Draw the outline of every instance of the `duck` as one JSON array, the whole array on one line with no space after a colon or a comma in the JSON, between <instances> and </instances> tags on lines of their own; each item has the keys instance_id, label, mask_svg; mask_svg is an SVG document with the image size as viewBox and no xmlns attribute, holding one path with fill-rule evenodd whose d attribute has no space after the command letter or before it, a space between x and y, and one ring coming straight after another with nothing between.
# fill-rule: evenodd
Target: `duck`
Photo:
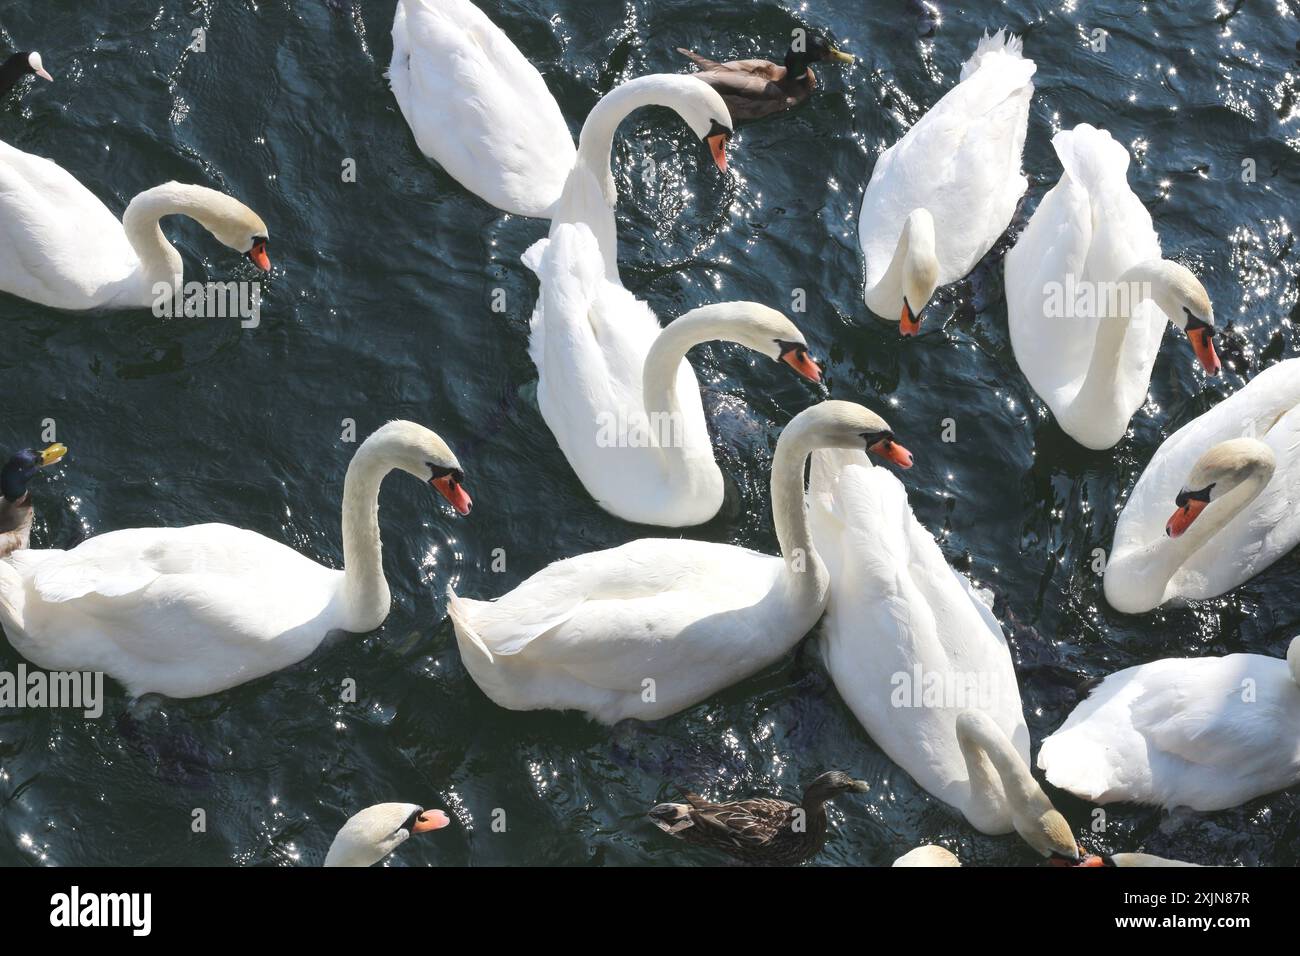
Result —
<instances>
[{"instance_id":1,"label":"duck","mask_svg":"<svg viewBox=\"0 0 1300 956\"><path fill-rule=\"evenodd\" d=\"M800 29L780 65L763 59L716 62L685 48L677 48L677 52L688 58L699 70L694 76L708 84L721 95L733 119L738 122L752 121L790 109L807 101L817 86L817 78L812 68L814 63L835 61L847 64L856 62L853 56L840 50L824 36Z\"/></svg>"},{"instance_id":2,"label":"duck","mask_svg":"<svg viewBox=\"0 0 1300 956\"><path fill-rule=\"evenodd\" d=\"M1121 670L1106 676L1043 743L1037 762L1051 784L1099 806L1119 802L1207 812L1233 808L1255 798L1300 784L1300 638L1292 638L1284 660L1254 653L1237 653L1220 657L1166 658Z\"/></svg>"},{"instance_id":3,"label":"duck","mask_svg":"<svg viewBox=\"0 0 1300 956\"><path fill-rule=\"evenodd\" d=\"M34 51L14 52L0 66L0 99L27 75L35 75L49 82L53 82L53 78L49 72L44 69L41 54Z\"/></svg>"},{"instance_id":4,"label":"duck","mask_svg":"<svg viewBox=\"0 0 1300 956\"><path fill-rule=\"evenodd\" d=\"M40 470L51 466L64 458L69 450L62 443L54 443L42 450L25 449L14 454L0 471L0 559L29 546L33 514L33 507L28 486Z\"/></svg>"},{"instance_id":5,"label":"duck","mask_svg":"<svg viewBox=\"0 0 1300 956\"><path fill-rule=\"evenodd\" d=\"M1021 764L1028 764L1030 739L1007 639L991 608L992 595L975 587L967 576L951 569L934 538L914 516L901 481L856 450L831 449L813 454L808 495L812 540L830 575L830 598L818 641L824 663L839 693L875 743L925 790L957 809L982 833L1010 833L1015 824L1014 809L999 775L972 771L970 749L962 745L957 722L963 709L979 707Z\"/></svg>"},{"instance_id":6,"label":"duck","mask_svg":"<svg viewBox=\"0 0 1300 956\"><path fill-rule=\"evenodd\" d=\"M1144 402L1166 325L1172 324L1186 333L1204 373L1216 376L1222 367L1214 347L1215 321L1211 301L1203 285L1184 265L1164 258L1150 214L1126 182L1130 155L1108 132L1085 124L1057 133L1051 142L1065 173L1045 196L1004 262L1010 338L1019 367L1065 433L1089 450L1109 450L1126 435L1132 416Z\"/></svg>"},{"instance_id":7,"label":"duck","mask_svg":"<svg viewBox=\"0 0 1300 956\"><path fill-rule=\"evenodd\" d=\"M804 471L808 456L819 447L861 447L906 469L913 459L882 418L859 404L827 400L802 411L781 431L771 469L772 508L780 558L732 545L684 539L642 538L618 547L556 561L493 602L463 598L448 588L449 611L464 667L483 692L497 705L512 710L578 710L599 723L614 724L624 719L657 720L686 708L778 661L814 627L825 608L830 580L812 542L805 510Z\"/></svg>"},{"instance_id":8,"label":"duck","mask_svg":"<svg viewBox=\"0 0 1300 956\"><path fill-rule=\"evenodd\" d=\"M451 820L441 810L424 810L420 805L394 802L377 804L363 809L348 819L332 841L323 864L324 867L369 867L385 859L414 834L434 831L448 826Z\"/></svg>"},{"instance_id":9,"label":"duck","mask_svg":"<svg viewBox=\"0 0 1300 956\"><path fill-rule=\"evenodd\" d=\"M218 693L297 663L312 653L330 631L365 633L380 627L390 611L391 597L383 569L378 520L380 482L390 470L401 470L429 483L462 516L472 507L459 461L439 436L414 422L393 421L377 429L358 447L346 472L342 504L343 570L328 568L256 532L217 522L185 527L120 530L94 536L70 550L19 550L0 561L0 623L15 650L29 661L49 670L102 671L123 685L133 698L152 692L173 698L192 698Z\"/></svg>"},{"instance_id":10,"label":"duck","mask_svg":"<svg viewBox=\"0 0 1300 956\"><path fill-rule=\"evenodd\" d=\"M897 319L902 336L918 335L925 307L936 289L965 277L1005 232L1028 185L1020 169L1036 64L1022 55L1022 40L1001 30L983 38L961 69L960 80L903 137L885 151L877 161L863 197L859 219L859 238L865 260L864 301L871 312L888 322Z\"/></svg>"},{"instance_id":11,"label":"duck","mask_svg":"<svg viewBox=\"0 0 1300 956\"><path fill-rule=\"evenodd\" d=\"M724 478L715 460L695 373L685 355L694 346L714 339L738 343L785 364L814 384L822 377L801 331L782 313L754 302L715 303L692 309L663 328L649 307L604 274L596 239L584 224L566 224L559 227L539 263L540 301L533 317L529 353L539 373L537 399L541 414L586 490L603 510L630 522L668 527L684 527L708 522L720 511L724 497Z\"/></svg>"},{"instance_id":12,"label":"duck","mask_svg":"<svg viewBox=\"0 0 1300 956\"><path fill-rule=\"evenodd\" d=\"M1108 605L1124 614L1142 614L1170 602L1205 600L1223 595L1259 574L1300 543L1300 359L1288 359L1265 370L1221 403L1189 422L1162 443L1129 496L1117 521L1110 555L1103 572L1103 591Z\"/></svg>"},{"instance_id":13,"label":"duck","mask_svg":"<svg viewBox=\"0 0 1300 956\"><path fill-rule=\"evenodd\" d=\"M271 268L266 248L269 232L263 220L239 200L204 186L169 182L144 191L131 199L120 222L102 202L56 162L16 149L0 140L0 291L52 308L73 311L147 308L168 301L183 287L183 264L180 254L164 237L159 220L168 215L184 215L197 221L222 244L246 257L265 273Z\"/></svg>"},{"instance_id":14,"label":"duck","mask_svg":"<svg viewBox=\"0 0 1300 956\"><path fill-rule=\"evenodd\" d=\"M958 867L962 865L958 857L950 851L943 847L935 845L925 845L911 850L894 860L891 867Z\"/></svg>"},{"instance_id":15,"label":"duck","mask_svg":"<svg viewBox=\"0 0 1300 956\"><path fill-rule=\"evenodd\" d=\"M765 796L714 804L691 792L682 792L683 803L664 802L652 808L647 814L660 830L688 844L718 850L748 864L787 866L800 864L814 857L826 843L828 822L825 803L841 794L869 792L870 785L841 771L830 771L819 776L807 787L799 804Z\"/></svg>"}]
</instances>

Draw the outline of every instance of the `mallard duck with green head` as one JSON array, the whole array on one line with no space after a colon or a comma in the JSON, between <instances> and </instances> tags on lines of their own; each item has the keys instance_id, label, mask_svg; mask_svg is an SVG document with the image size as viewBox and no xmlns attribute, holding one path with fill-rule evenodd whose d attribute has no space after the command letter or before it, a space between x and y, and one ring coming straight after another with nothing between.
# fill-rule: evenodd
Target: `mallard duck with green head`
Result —
<instances>
[{"instance_id":1,"label":"mallard duck with green head","mask_svg":"<svg viewBox=\"0 0 1300 956\"><path fill-rule=\"evenodd\" d=\"M67 447L56 442L41 451L26 449L15 454L0 471L0 560L14 552L28 547L33 516L33 509L28 486L39 470L58 462L67 454Z\"/></svg>"},{"instance_id":2,"label":"mallard duck with green head","mask_svg":"<svg viewBox=\"0 0 1300 956\"><path fill-rule=\"evenodd\" d=\"M710 85L722 96L734 121L738 122L758 119L787 110L806 101L817 86L817 78L811 67L818 62L837 61L849 64L854 63L854 57L839 50L823 36L799 30L781 65L761 59L715 62L685 48L677 48L679 52L691 59L699 69L695 76Z\"/></svg>"},{"instance_id":3,"label":"mallard duck with green head","mask_svg":"<svg viewBox=\"0 0 1300 956\"><path fill-rule=\"evenodd\" d=\"M839 771L831 771L818 777L808 786L800 803L762 797L713 804L691 792L683 792L684 803L662 803L651 809L648 815L661 830L690 844L714 848L748 863L771 865L792 865L804 862L818 853L825 842L828 822L824 803L843 793L869 791L869 785Z\"/></svg>"}]
</instances>

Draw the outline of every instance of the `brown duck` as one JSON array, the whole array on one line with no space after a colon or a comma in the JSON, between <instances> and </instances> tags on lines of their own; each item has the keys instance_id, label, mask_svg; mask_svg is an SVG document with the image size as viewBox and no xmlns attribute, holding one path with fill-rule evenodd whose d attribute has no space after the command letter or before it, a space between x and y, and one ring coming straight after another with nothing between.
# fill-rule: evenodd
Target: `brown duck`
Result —
<instances>
[{"instance_id":1,"label":"brown duck","mask_svg":"<svg viewBox=\"0 0 1300 956\"><path fill-rule=\"evenodd\" d=\"M717 63L682 47L677 50L692 60L700 69L696 76L714 88L723 98L735 122L754 120L787 110L806 101L818 83L811 67L812 63L833 60L849 63L855 62L852 56L839 50L821 36L807 34L803 41L792 44L781 66L760 58Z\"/></svg>"},{"instance_id":2,"label":"brown duck","mask_svg":"<svg viewBox=\"0 0 1300 956\"><path fill-rule=\"evenodd\" d=\"M800 804L769 798L756 798L714 804L692 793L683 792L684 803L662 803L651 809L648 815L661 830L693 845L711 847L749 863L772 865L794 865L809 859L818 853L826 840L827 820L824 802L844 792L867 792L870 786L837 770L818 776L808 787Z\"/></svg>"},{"instance_id":3,"label":"brown duck","mask_svg":"<svg viewBox=\"0 0 1300 956\"><path fill-rule=\"evenodd\" d=\"M29 449L19 452L13 456L0 472L0 558L6 557L15 551L28 548L33 512L28 485L39 469L58 462L68 451L62 444L54 443L42 451Z\"/></svg>"}]
</instances>

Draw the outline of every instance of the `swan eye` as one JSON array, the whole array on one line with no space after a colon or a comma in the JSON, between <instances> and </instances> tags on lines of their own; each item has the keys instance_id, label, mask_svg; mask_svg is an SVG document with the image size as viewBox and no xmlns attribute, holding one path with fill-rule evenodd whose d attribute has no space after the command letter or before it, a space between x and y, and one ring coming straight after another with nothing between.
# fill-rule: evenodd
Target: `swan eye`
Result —
<instances>
[{"instance_id":1,"label":"swan eye","mask_svg":"<svg viewBox=\"0 0 1300 956\"><path fill-rule=\"evenodd\" d=\"M785 359L787 355L793 353L797 359L802 360L808 356L807 346L803 343L781 340L774 340L780 350L779 359Z\"/></svg>"},{"instance_id":2,"label":"swan eye","mask_svg":"<svg viewBox=\"0 0 1300 956\"><path fill-rule=\"evenodd\" d=\"M883 441L894 441L894 436L893 432L889 430L875 432L866 432L861 435L865 442L868 451L875 445Z\"/></svg>"},{"instance_id":3,"label":"swan eye","mask_svg":"<svg viewBox=\"0 0 1300 956\"><path fill-rule=\"evenodd\" d=\"M454 483L460 485L464 484L464 474L462 469L439 466L431 462L425 462L430 469L434 480L450 477Z\"/></svg>"},{"instance_id":4,"label":"swan eye","mask_svg":"<svg viewBox=\"0 0 1300 956\"><path fill-rule=\"evenodd\" d=\"M1207 341L1215 336L1216 330L1212 325L1194 315L1191 310L1184 306L1183 309L1187 317L1186 331L1189 333L1196 331L1202 332L1206 337Z\"/></svg>"},{"instance_id":5,"label":"swan eye","mask_svg":"<svg viewBox=\"0 0 1300 956\"><path fill-rule=\"evenodd\" d=\"M1211 484L1199 491L1190 491L1184 490L1179 493L1176 498L1176 505L1180 508L1186 508L1193 501L1197 501L1208 504L1210 501L1215 484Z\"/></svg>"},{"instance_id":6,"label":"swan eye","mask_svg":"<svg viewBox=\"0 0 1300 956\"><path fill-rule=\"evenodd\" d=\"M419 818L425 812L421 809L417 809L411 813L405 821L393 832L395 833L401 830L405 830L409 833L414 833L413 829Z\"/></svg>"},{"instance_id":7,"label":"swan eye","mask_svg":"<svg viewBox=\"0 0 1300 956\"><path fill-rule=\"evenodd\" d=\"M717 119L711 119L711 125L710 129L704 138L707 140L718 135L722 135L728 142L731 138L733 133L732 129L722 124Z\"/></svg>"}]
</instances>

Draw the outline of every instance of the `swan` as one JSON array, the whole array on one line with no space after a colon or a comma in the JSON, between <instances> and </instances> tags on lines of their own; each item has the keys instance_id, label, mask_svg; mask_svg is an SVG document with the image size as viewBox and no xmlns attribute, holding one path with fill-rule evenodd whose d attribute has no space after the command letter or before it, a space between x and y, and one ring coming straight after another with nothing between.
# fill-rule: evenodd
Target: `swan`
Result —
<instances>
[{"instance_id":1,"label":"swan","mask_svg":"<svg viewBox=\"0 0 1300 956\"><path fill-rule=\"evenodd\" d=\"M812 382L820 381L820 370L810 357L803 334L781 313L750 301L716 304L693 309L662 329L652 311L620 284L606 279L593 235L584 225L560 225L540 262L541 297L533 318L529 352L539 372L537 399L543 417L588 493L608 512L629 521L671 527L697 525L714 517L724 501L724 476L715 461L696 376L685 356L692 346L715 339L736 342L787 364Z\"/></svg>"},{"instance_id":2,"label":"swan","mask_svg":"<svg viewBox=\"0 0 1300 956\"><path fill-rule=\"evenodd\" d=\"M804 465L811 452L821 447L865 448L907 468L912 459L880 417L857 404L829 400L802 411L783 429L772 463L772 509L781 558L730 545L681 539L642 539L611 549L554 562L496 601L468 600L449 590L450 612L463 662L478 686L497 704L512 710L574 709L608 725L628 717L652 721L690 706L782 658L816 623L826 603L829 577L813 546L804 507Z\"/></svg>"},{"instance_id":3,"label":"swan","mask_svg":"<svg viewBox=\"0 0 1300 956\"><path fill-rule=\"evenodd\" d=\"M13 53L0 67L0 99L26 75L35 75L53 83L53 77L44 69L40 52L26 51Z\"/></svg>"},{"instance_id":4,"label":"swan","mask_svg":"<svg viewBox=\"0 0 1300 956\"><path fill-rule=\"evenodd\" d=\"M173 290L182 288L183 265L179 252L163 237L160 218L179 213L197 221L224 245L247 256L261 271L271 270L266 250L268 231L262 219L235 198L202 186L170 182L144 191L130 201L120 222L90 191L57 164L0 142L0 290L52 308L72 310L150 308L160 297L154 287L161 283Z\"/></svg>"},{"instance_id":5,"label":"swan","mask_svg":"<svg viewBox=\"0 0 1300 956\"><path fill-rule=\"evenodd\" d=\"M1016 359L1033 389L1051 409L1062 429L1086 448L1104 451L1122 440L1134 412L1143 404L1167 322L1185 330L1204 371L1217 375L1221 366L1213 345L1214 317L1208 294L1192 273L1180 264L1164 259L1149 213L1127 184L1128 152L1106 132L1084 124L1056 135L1052 142L1065 173L1042 200L1018 242L1006 257L1005 272L1010 336Z\"/></svg>"},{"instance_id":6,"label":"swan","mask_svg":"<svg viewBox=\"0 0 1300 956\"><path fill-rule=\"evenodd\" d=\"M813 542L829 571L831 590L821 644L827 668L840 694L875 742L923 788L961 811L977 830L997 835L1013 830L1013 811L998 775L974 774L956 728L961 711L977 706L1008 741L1019 763L1028 764L1030 740L1007 640L990 608L988 596L949 566L933 537L914 517L901 482L856 451L828 450L813 454L809 498Z\"/></svg>"},{"instance_id":7,"label":"swan","mask_svg":"<svg viewBox=\"0 0 1300 956\"><path fill-rule=\"evenodd\" d=\"M33 517L33 508L28 486L39 470L59 462L67 453L67 447L59 443L55 443L42 450L26 449L15 454L0 471L0 560L15 551L28 548Z\"/></svg>"},{"instance_id":8,"label":"swan","mask_svg":"<svg viewBox=\"0 0 1300 956\"><path fill-rule=\"evenodd\" d=\"M0 622L12 645L22 656L46 669L103 671L124 685L133 698L152 692L179 699L217 693L291 665L307 657L332 629L360 633L376 629L388 616L391 595L384 575L378 523L378 499L381 481L392 468L429 482L463 516L471 507L457 458L436 434L411 422L394 421L380 427L360 445L348 468L343 491L342 524L344 571L328 568L261 534L222 524L116 531L90 538L72 550L22 550L0 561Z\"/></svg>"},{"instance_id":9,"label":"swan","mask_svg":"<svg viewBox=\"0 0 1300 956\"><path fill-rule=\"evenodd\" d=\"M898 858L892 863L892 867L958 867L962 865L957 857L950 851L940 846L934 845L925 845L913 849Z\"/></svg>"},{"instance_id":10,"label":"swan","mask_svg":"<svg viewBox=\"0 0 1300 956\"><path fill-rule=\"evenodd\" d=\"M1199 864L1169 859L1145 853L1118 853L1107 855L1088 855L1076 865L1085 868L1108 867L1199 867ZM892 867L958 867L962 865L957 857L945 848L934 845L926 845L912 850L895 860Z\"/></svg>"},{"instance_id":11,"label":"swan","mask_svg":"<svg viewBox=\"0 0 1300 956\"><path fill-rule=\"evenodd\" d=\"M387 75L396 101L422 152L440 164L461 185L495 207L515 215L548 219L577 157L573 141L559 107L540 74L509 39L478 7L466 0L398 0L392 31L393 55Z\"/></svg>"},{"instance_id":12,"label":"swan","mask_svg":"<svg viewBox=\"0 0 1300 956\"><path fill-rule=\"evenodd\" d=\"M889 321L898 316L901 335L918 334L924 308L936 288L965 277L1005 231L1028 184L1020 169L1036 65L1022 56L1022 40L999 29L993 37L985 36L962 68L959 84L943 96L903 137L879 157L864 195L859 219L859 238L865 259L865 303L873 313Z\"/></svg>"},{"instance_id":13,"label":"swan","mask_svg":"<svg viewBox=\"0 0 1300 956\"><path fill-rule=\"evenodd\" d=\"M1300 543L1300 359L1290 359L1265 370L1239 391L1177 431L1161 445L1139 479L1118 520L1111 554L1104 573L1103 588L1108 603L1121 613L1140 614L1172 600L1204 600L1226 593L1259 573Z\"/></svg>"},{"instance_id":14,"label":"swan","mask_svg":"<svg viewBox=\"0 0 1300 956\"><path fill-rule=\"evenodd\" d=\"M396 803L382 803L365 808L349 818L338 832L327 853L323 867L368 867L384 859L414 834L433 831L449 826L450 821L446 814L438 810L426 810L414 804Z\"/></svg>"},{"instance_id":15,"label":"swan","mask_svg":"<svg viewBox=\"0 0 1300 956\"><path fill-rule=\"evenodd\" d=\"M1300 782L1300 636L1291 640L1285 661L1261 655L1239 653L1221 657L1163 659L1118 671L1104 678L1041 747L1037 763L1052 784L1096 804L1124 802L1207 811L1226 809Z\"/></svg>"}]
</instances>

